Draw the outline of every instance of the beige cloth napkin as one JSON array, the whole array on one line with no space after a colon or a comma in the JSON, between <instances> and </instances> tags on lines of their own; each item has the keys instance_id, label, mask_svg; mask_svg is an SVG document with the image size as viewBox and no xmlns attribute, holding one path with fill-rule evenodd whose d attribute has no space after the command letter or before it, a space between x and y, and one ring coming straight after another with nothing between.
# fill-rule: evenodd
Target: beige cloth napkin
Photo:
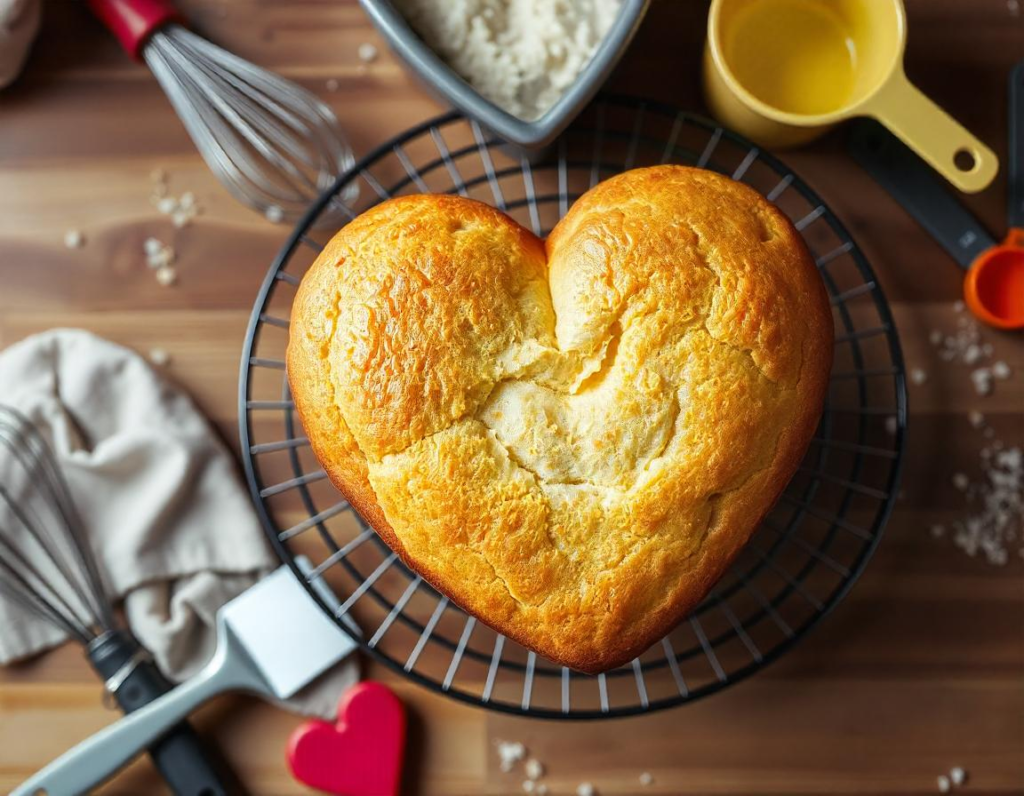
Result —
<instances>
[{"instance_id":1,"label":"beige cloth napkin","mask_svg":"<svg viewBox=\"0 0 1024 796\"><path fill-rule=\"evenodd\" d=\"M9 84L19 75L39 28L41 15L41 0L0 0L0 89Z\"/></svg>"},{"instance_id":2,"label":"beige cloth napkin","mask_svg":"<svg viewBox=\"0 0 1024 796\"><path fill-rule=\"evenodd\" d=\"M215 641L213 622L217 609L276 566L232 457L190 399L130 350L80 330L54 330L28 338L0 353L0 401L17 409L45 431L53 447L88 532L101 569L114 596L122 598L131 629L167 676L178 682L194 673L211 656ZM64 641L62 632L28 614L0 595L0 664L28 656ZM287 705L299 712L331 718L340 693L359 678L354 658L310 686Z\"/></svg>"}]
</instances>

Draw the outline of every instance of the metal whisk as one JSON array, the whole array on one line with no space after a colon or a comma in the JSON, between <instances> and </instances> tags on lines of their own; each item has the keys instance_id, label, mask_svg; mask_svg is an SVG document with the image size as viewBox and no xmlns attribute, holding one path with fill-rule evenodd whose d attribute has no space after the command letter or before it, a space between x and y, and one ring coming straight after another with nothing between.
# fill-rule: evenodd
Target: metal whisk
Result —
<instances>
[{"instance_id":1,"label":"metal whisk","mask_svg":"<svg viewBox=\"0 0 1024 796\"><path fill-rule=\"evenodd\" d=\"M90 7L115 34L130 55L146 62L162 86L211 171L236 198L266 215L271 221L296 221L319 195L329 188L339 174L353 165L354 157L332 111L312 93L211 43L181 26L178 14L168 0L89 0ZM321 223L338 223L342 204L355 200L355 192L339 196L321 218Z\"/></svg>"},{"instance_id":2,"label":"metal whisk","mask_svg":"<svg viewBox=\"0 0 1024 796\"><path fill-rule=\"evenodd\" d=\"M117 623L83 523L52 450L39 430L15 409L0 405L0 597L57 627L84 647L91 665L104 681L106 690L126 714L141 707L172 688L134 638ZM220 768L208 759L200 739L185 721L149 750L153 760L174 793L183 796L221 796L231 791L221 782Z\"/></svg>"}]
</instances>

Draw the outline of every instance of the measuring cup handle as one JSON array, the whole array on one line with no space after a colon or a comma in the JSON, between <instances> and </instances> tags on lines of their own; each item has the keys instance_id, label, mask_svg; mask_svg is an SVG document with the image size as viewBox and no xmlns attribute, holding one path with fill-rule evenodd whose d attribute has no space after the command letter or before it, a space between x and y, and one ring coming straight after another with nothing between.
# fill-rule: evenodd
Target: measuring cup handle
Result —
<instances>
[{"instance_id":1,"label":"measuring cup handle","mask_svg":"<svg viewBox=\"0 0 1024 796\"><path fill-rule=\"evenodd\" d=\"M901 70L897 72L864 109L866 114L873 116L883 123L947 180L963 192L970 193L981 191L991 183L998 171L998 160L994 152L962 126L912 84ZM955 158L963 150L973 158L973 166L966 171L956 165Z\"/></svg>"}]
</instances>

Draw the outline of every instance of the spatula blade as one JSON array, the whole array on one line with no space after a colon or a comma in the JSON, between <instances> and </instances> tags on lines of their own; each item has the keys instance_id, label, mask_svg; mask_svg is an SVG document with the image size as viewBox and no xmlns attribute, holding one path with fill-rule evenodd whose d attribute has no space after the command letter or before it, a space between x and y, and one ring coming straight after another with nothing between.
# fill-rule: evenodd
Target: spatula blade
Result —
<instances>
[{"instance_id":1,"label":"spatula blade","mask_svg":"<svg viewBox=\"0 0 1024 796\"><path fill-rule=\"evenodd\" d=\"M286 699L355 649L357 645L324 611L313 599L288 567L281 567L224 607L221 612L221 618L236 641L244 648L276 698Z\"/></svg>"}]
</instances>

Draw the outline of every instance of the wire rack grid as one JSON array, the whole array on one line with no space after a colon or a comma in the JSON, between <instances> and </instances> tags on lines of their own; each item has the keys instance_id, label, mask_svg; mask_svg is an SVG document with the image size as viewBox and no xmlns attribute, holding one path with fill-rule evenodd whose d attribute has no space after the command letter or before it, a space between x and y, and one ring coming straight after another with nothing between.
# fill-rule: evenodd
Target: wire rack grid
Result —
<instances>
[{"instance_id":1,"label":"wire rack grid","mask_svg":"<svg viewBox=\"0 0 1024 796\"><path fill-rule=\"evenodd\" d=\"M420 684L467 703L516 714L550 718L593 718L632 715L691 702L740 681L777 659L820 622L851 588L877 545L898 491L907 417L904 367L892 314L864 256L840 222L812 190L778 160L713 122L650 101L610 96L600 97L546 152L527 156L508 148L474 122L453 111L419 125L374 150L341 178L297 227L271 267L256 300L244 346L240 383L240 430L245 470L259 515L279 555L302 579L327 582L340 603L334 610L310 592L376 658ZM346 211L353 217L386 198L410 193L449 192L487 201L544 236L578 196L599 181L627 169L659 163L681 163L718 171L757 189L791 218L813 253L831 298L836 331L835 360L821 425L795 477L733 565L698 608L674 630L627 666L592 677L552 664L472 618L406 568L334 488L312 454L291 401L284 365L291 304L298 283L327 240L315 224L334 196L359 194ZM313 561L313 570L304 576L295 562L300 554Z\"/></svg>"}]
</instances>

